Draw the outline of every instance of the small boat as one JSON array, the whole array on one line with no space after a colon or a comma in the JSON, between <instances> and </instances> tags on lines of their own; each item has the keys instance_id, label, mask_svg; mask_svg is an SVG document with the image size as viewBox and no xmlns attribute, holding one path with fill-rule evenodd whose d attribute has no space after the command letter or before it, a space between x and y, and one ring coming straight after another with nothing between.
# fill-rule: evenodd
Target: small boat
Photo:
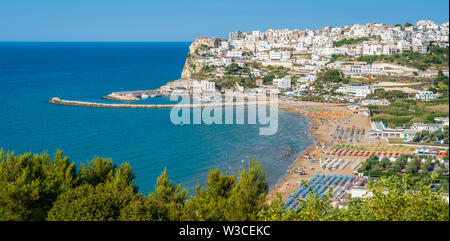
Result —
<instances>
[{"instance_id":1,"label":"small boat","mask_svg":"<svg viewBox=\"0 0 450 241\"><path fill-rule=\"evenodd\" d=\"M141 97L141 99L145 99L149 98L149 95L147 94L142 94Z\"/></svg>"},{"instance_id":2,"label":"small boat","mask_svg":"<svg viewBox=\"0 0 450 241\"><path fill-rule=\"evenodd\" d=\"M200 98L201 102L205 103L206 101L207 103L211 102L211 97L209 96L201 96Z\"/></svg>"}]
</instances>

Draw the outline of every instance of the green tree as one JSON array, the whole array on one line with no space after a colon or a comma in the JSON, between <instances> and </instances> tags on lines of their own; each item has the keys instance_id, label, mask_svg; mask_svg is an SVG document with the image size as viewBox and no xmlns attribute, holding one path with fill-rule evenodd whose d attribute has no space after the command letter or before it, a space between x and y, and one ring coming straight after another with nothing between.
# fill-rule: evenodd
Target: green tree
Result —
<instances>
[{"instance_id":1,"label":"green tree","mask_svg":"<svg viewBox=\"0 0 450 241\"><path fill-rule=\"evenodd\" d=\"M268 187L261 164L255 160L249 161L248 168L242 168L237 176L222 174L218 169L210 171L204 188L197 186L195 195L187 200L188 192L179 185L174 184L169 177L166 168L156 182L155 191L146 196L136 192L137 188L134 184L134 175L130 165L124 162L118 169L109 159L95 158L78 172L74 164L68 162L68 157L63 157L62 152L57 152L53 160L47 154L33 155L29 153L18 156L0 150L0 220L139 220L143 221L164 220L296 220L300 221L319 220L405 221L449 220L449 205L442 198L441 191L448 191L448 180L441 179L441 175L449 173L443 163L438 172L434 172L427 176L406 176L401 179L394 176L377 180L370 180L368 190L372 195L362 198L353 198L349 199L347 208L335 208L329 200L331 189L324 198L313 192L307 200L299 200L299 209L286 211L279 194L270 204L265 204ZM413 168L417 171L421 164L421 160L425 158L424 169L432 162L432 158L405 155L398 158L395 164L388 169L399 168L406 165L408 170ZM377 156L368 157L368 170L381 168L386 160L379 161ZM406 164L409 157L411 162Z\"/></svg>"},{"instance_id":2,"label":"green tree","mask_svg":"<svg viewBox=\"0 0 450 241\"><path fill-rule=\"evenodd\" d=\"M164 202L169 203L169 202L182 203L185 201L188 195L188 191L185 189L181 187L181 184L175 185L167 174L167 168L165 168L163 172L158 178L156 182L155 189L155 199L160 202Z\"/></svg>"},{"instance_id":3,"label":"green tree","mask_svg":"<svg viewBox=\"0 0 450 241\"><path fill-rule=\"evenodd\" d=\"M150 194L149 198L154 199L161 208L168 208L168 220L179 220L183 210L184 204L188 196L188 192L186 188L182 188L181 184L175 185L167 174L167 168L165 168L163 172L157 179L155 186L155 194Z\"/></svg>"},{"instance_id":4,"label":"green tree","mask_svg":"<svg viewBox=\"0 0 450 241\"><path fill-rule=\"evenodd\" d=\"M345 39L338 41L334 41L333 44L334 47L339 47L345 45L349 45L358 43L369 40L370 39L366 37L363 37L359 38L353 38Z\"/></svg>"},{"instance_id":5,"label":"green tree","mask_svg":"<svg viewBox=\"0 0 450 241\"><path fill-rule=\"evenodd\" d=\"M393 173L400 173L402 169L401 166L398 165L398 164L394 164L390 166L387 171Z\"/></svg>"},{"instance_id":6,"label":"green tree","mask_svg":"<svg viewBox=\"0 0 450 241\"><path fill-rule=\"evenodd\" d=\"M379 162L379 160L378 156L374 155L371 155L362 165L358 170L358 172L373 171L375 168L377 172L380 168Z\"/></svg>"},{"instance_id":7,"label":"green tree","mask_svg":"<svg viewBox=\"0 0 450 241\"><path fill-rule=\"evenodd\" d=\"M85 183L73 189L71 189L59 195L49 212L47 219L52 220L77 221L97 220L108 221L119 220L121 209L127 206L129 202L134 199L137 189L134 185L134 175L129 164L124 162L118 169L115 165L108 165L112 162L100 158L96 158L87 165L93 167L87 169L83 175L86 177ZM104 176L98 176L100 172ZM90 177L96 177L91 180ZM103 180L100 182L96 181Z\"/></svg>"},{"instance_id":8,"label":"green tree","mask_svg":"<svg viewBox=\"0 0 450 241\"><path fill-rule=\"evenodd\" d=\"M202 188L198 185L196 188L196 195L192 197L186 202L184 215L183 219L188 220L211 221L209 220L220 221L225 221L226 219L225 211L229 209L228 205L234 205L228 201L235 186L236 175L224 175L218 170L220 169L210 170L206 183L207 188Z\"/></svg>"},{"instance_id":9,"label":"green tree","mask_svg":"<svg viewBox=\"0 0 450 241\"><path fill-rule=\"evenodd\" d=\"M430 179L417 182L412 181L406 177L399 179L396 177L392 176L388 178L383 177L378 180L370 180L367 192L373 194L362 198L354 198L350 199L347 208L335 208L325 199L316 197L301 201L298 209L294 211L290 210L286 211L284 206L281 202L277 201L271 203L268 208L261 210L258 216L259 220L270 221L286 220L293 221L380 221L418 221L449 220L449 206L447 202L443 200L441 192L432 192Z\"/></svg>"},{"instance_id":10,"label":"green tree","mask_svg":"<svg viewBox=\"0 0 450 241\"><path fill-rule=\"evenodd\" d=\"M146 197L141 194L137 194L135 198L129 202L126 206L121 209L120 216L119 220L128 221L160 221L169 220L169 211L167 207L163 205L159 205L149 194L149 197Z\"/></svg>"},{"instance_id":11,"label":"green tree","mask_svg":"<svg viewBox=\"0 0 450 241\"><path fill-rule=\"evenodd\" d=\"M264 76L264 83L268 85L272 85L273 83L273 79L276 77L273 75L267 75L269 76Z\"/></svg>"},{"instance_id":12,"label":"green tree","mask_svg":"<svg viewBox=\"0 0 450 241\"><path fill-rule=\"evenodd\" d=\"M390 167L390 162L388 158L387 157L383 157L380 162L381 167L384 169L386 169Z\"/></svg>"},{"instance_id":13,"label":"green tree","mask_svg":"<svg viewBox=\"0 0 450 241\"><path fill-rule=\"evenodd\" d=\"M411 163L408 163L408 165L406 165L405 169L405 173L409 174L413 174L417 173L418 169L417 164L416 166L413 162L409 162Z\"/></svg>"},{"instance_id":14,"label":"green tree","mask_svg":"<svg viewBox=\"0 0 450 241\"><path fill-rule=\"evenodd\" d=\"M261 163L256 160L249 160L248 169L243 168L239 171L238 182L231 192L229 200L230 204L226 206L229 208L226 211L225 216L227 220L239 220L243 221L250 220L256 220L257 214L262 207L264 207L266 195L268 188L268 184L265 178L265 174L261 165Z\"/></svg>"},{"instance_id":15,"label":"green tree","mask_svg":"<svg viewBox=\"0 0 450 241\"><path fill-rule=\"evenodd\" d=\"M74 187L79 182L74 164L69 163L68 157L63 156L62 151L57 151L53 161L48 154L34 154L28 153L18 156L14 155L14 152L6 153L0 148L0 220L44 220L58 195Z\"/></svg>"},{"instance_id":16,"label":"green tree","mask_svg":"<svg viewBox=\"0 0 450 241\"><path fill-rule=\"evenodd\" d=\"M348 80L344 78L344 73L336 69L329 69L319 73L319 74L317 78L318 82L325 83L330 83L328 82L335 83L339 83L341 82L348 83Z\"/></svg>"},{"instance_id":17,"label":"green tree","mask_svg":"<svg viewBox=\"0 0 450 241\"><path fill-rule=\"evenodd\" d=\"M121 211L124 208L133 200L134 194L132 186L119 187L111 183L101 183L94 187L89 184L84 184L74 189L72 189L60 195L52 208L49 212L47 219L53 221L59 220L64 221L87 221L91 220L100 221L112 221L119 220Z\"/></svg>"}]
</instances>

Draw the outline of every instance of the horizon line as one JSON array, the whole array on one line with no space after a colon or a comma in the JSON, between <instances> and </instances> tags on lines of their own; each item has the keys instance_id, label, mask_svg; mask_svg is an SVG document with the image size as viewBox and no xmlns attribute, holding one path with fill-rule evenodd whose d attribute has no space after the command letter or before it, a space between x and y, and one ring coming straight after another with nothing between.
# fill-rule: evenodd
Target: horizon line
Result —
<instances>
[{"instance_id":1,"label":"horizon line","mask_svg":"<svg viewBox=\"0 0 450 241\"><path fill-rule=\"evenodd\" d=\"M131 41L122 41L108 40L104 41L88 40L80 40L82 41L74 40L69 41L61 40L44 40L46 41L33 40L27 41L29 40L24 40L4 41L0 40L0 43L164 43L177 43L184 42L188 43L189 42L194 42L189 40L181 41Z\"/></svg>"}]
</instances>

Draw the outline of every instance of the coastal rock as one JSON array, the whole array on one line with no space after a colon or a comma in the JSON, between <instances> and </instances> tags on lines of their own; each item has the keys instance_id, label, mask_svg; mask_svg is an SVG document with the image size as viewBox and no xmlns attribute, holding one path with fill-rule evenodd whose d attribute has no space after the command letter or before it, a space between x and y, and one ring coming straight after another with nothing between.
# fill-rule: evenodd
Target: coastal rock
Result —
<instances>
[{"instance_id":1,"label":"coastal rock","mask_svg":"<svg viewBox=\"0 0 450 241\"><path fill-rule=\"evenodd\" d=\"M110 94L109 93L106 97L105 95L104 98L114 100L125 101L129 102L134 101L140 101L140 99L134 96L130 95L120 95L114 92Z\"/></svg>"},{"instance_id":2,"label":"coastal rock","mask_svg":"<svg viewBox=\"0 0 450 241\"><path fill-rule=\"evenodd\" d=\"M60 98L56 97L54 97L48 102L53 103L55 103L61 101Z\"/></svg>"},{"instance_id":3,"label":"coastal rock","mask_svg":"<svg viewBox=\"0 0 450 241\"><path fill-rule=\"evenodd\" d=\"M196 65L195 60L190 59L189 54L188 57L187 56L186 61L181 74L181 78L189 78L196 72L197 64L199 64L198 62Z\"/></svg>"},{"instance_id":4,"label":"coastal rock","mask_svg":"<svg viewBox=\"0 0 450 241\"><path fill-rule=\"evenodd\" d=\"M180 78L182 79L174 80L169 82L165 85L160 87L159 89L160 91L173 90L179 88L190 89L192 86L194 80L189 78Z\"/></svg>"},{"instance_id":5,"label":"coastal rock","mask_svg":"<svg viewBox=\"0 0 450 241\"><path fill-rule=\"evenodd\" d=\"M182 71L181 78L189 78L193 76L193 75L201 70L202 66L201 60L201 56L199 52L203 49L216 48L219 46L222 41L226 41L225 39L216 37L211 38L203 37L197 37L195 41L190 44L189 48L189 52L186 58L185 64Z\"/></svg>"}]
</instances>

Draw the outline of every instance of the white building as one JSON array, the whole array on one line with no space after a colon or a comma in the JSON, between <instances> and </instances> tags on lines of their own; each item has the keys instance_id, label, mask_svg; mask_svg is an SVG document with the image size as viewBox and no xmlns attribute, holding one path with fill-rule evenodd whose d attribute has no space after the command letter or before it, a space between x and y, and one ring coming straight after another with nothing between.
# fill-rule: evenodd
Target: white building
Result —
<instances>
[{"instance_id":1,"label":"white building","mask_svg":"<svg viewBox=\"0 0 450 241\"><path fill-rule=\"evenodd\" d=\"M195 93L214 93L215 91L215 83L204 80L200 81L194 80L192 84L192 91Z\"/></svg>"},{"instance_id":2,"label":"white building","mask_svg":"<svg viewBox=\"0 0 450 241\"><path fill-rule=\"evenodd\" d=\"M241 51L227 51L227 55L225 56L230 57L238 58L243 56L243 52Z\"/></svg>"},{"instance_id":3,"label":"white building","mask_svg":"<svg viewBox=\"0 0 450 241\"><path fill-rule=\"evenodd\" d=\"M373 105L381 105L379 106L388 105L391 103L388 100L384 99L380 100L372 99L368 99L366 100L367 99L363 100L362 99L361 104L362 106Z\"/></svg>"},{"instance_id":4,"label":"white building","mask_svg":"<svg viewBox=\"0 0 450 241\"><path fill-rule=\"evenodd\" d=\"M295 88L295 92L303 92L308 90L309 84L302 84L300 85Z\"/></svg>"},{"instance_id":5,"label":"white building","mask_svg":"<svg viewBox=\"0 0 450 241\"><path fill-rule=\"evenodd\" d=\"M285 60L289 59L292 55L292 52L290 51L270 51L269 55L270 60Z\"/></svg>"},{"instance_id":6,"label":"white building","mask_svg":"<svg viewBox=\"0 0 450 241\"><path fill-rule=\"evenodd\" d=\"M270 55L270 60L281 60L281 52L279 51L270 51L269 57Z\"/></svg>"},{"instance_id":7,"label":"white building","mask_svg":"<svg viewBox=\"0 0 450 241\"><path fill-rule=\"evenodd\" d=\"M222 43L221 41L221 46L220 47L225 50L229 50L230 47L228 42L227 41L223 41Z\"/></svg>"},{"instance_id":8,"label":"white building","mask_svg":"<svg viewBox=\"0 0 450 241\"><path fill-rule=\"evenodd\" d=\"M289 77L284 77L280 79L273 79L273 86L274 86L278 88L291 88L291 78Z\"/></svg>"},{"instance_id":9,"label":"white building","mask_svg":"<svg viewBox=\"0 0 450 241\"><path fill-rule=\"evenodd\" d=\"M314 73L309 73L307 76L301 77L296 81L298 82L314 82L317 78L316 74Z\"/></svg>"},{"instance_id":10,"label":"white building","mask_svg":"<svg viewBox=\"0 0 450 241\"><path fill-rule=\"evenodd\" d=\"M411 43L405 40L400 40L397 44L397 50L401 52L406 51L404 50L409 50L410 52L411 48Z\"/></svg>"},{"instance_id":11,"label":"white building","mask_svg":"<svg viewBox=\"0 0 450 241\"><path fill-rule=\"evenodd\" d=\"M413 123L413 126L412 124L411 129L421 131L428 130L426 131L433 132L439 130L443 130L444 125L440 124L431 124L417 123Z\"/></svg>"},{"instance_id":12,"label":"white building","mask_svg":"<svg viewBox=\"0 0 450 241\"><path fill-rule=\"evenodd\" d=\"M449 117L437 117L433 120L436 122L443 122L441 123L445 126L449 126Z\"/></svg>"},{"instance_id":13,"label":"white building","mask_svg":"<svg viewBox=\"0 0 450 241\"><path fill-rule=\"evenodd\" d=\"M361 97L365 98L368 94L370 94L374 92L374 90L369 87L371 86L365 85L358 86L352 85L348 85L346 86L342 86L337 89L336 92L356 97Z\"/></svg>"},{"instance_id":14,"label":"white building","mask_svg":"<svg viewBox=\"0 0 450 241\"><path fill-rule=\"evenodd\" d=\"M383 48L382 54L385 55L389 55L391 53L390 46L388 45L384 45Z\"/></svg>"},{"instance_id":15,"label":"white building","mask_svg":"<svg viewBox=\"0 0 450 241\"><path fill-rule=\"evenodd\" d=\"M349 192L352 198L359 198L372 197L373 195L373 193L368 191L369 190L365 187L360 187L354 186Z\"/></svg>"},{"instance_id":16,"label":"white building","mask_svg":"<svg viewBox=\"0 0 450 241\"><path fill-rule=\"evenodd\" d=\"M429 101L434 100L438 98L437 94L435 94L431 91L418 91L420 92L416 94L415 98L418 99L422 100L423 101Z\"/></svg>"},{"instance_id":17,"label":"white building","mask_svg":"<svg viewBox=\"0 0 450 241\"><path fill-rule=\"evenodd\" d=\"M410 129L396 129L386 128L382 122L371 122L372 128L368 133L368 138L402 138L406 141L411 141L415 135L420 130Z\"/></svg>"}]
</instances>

